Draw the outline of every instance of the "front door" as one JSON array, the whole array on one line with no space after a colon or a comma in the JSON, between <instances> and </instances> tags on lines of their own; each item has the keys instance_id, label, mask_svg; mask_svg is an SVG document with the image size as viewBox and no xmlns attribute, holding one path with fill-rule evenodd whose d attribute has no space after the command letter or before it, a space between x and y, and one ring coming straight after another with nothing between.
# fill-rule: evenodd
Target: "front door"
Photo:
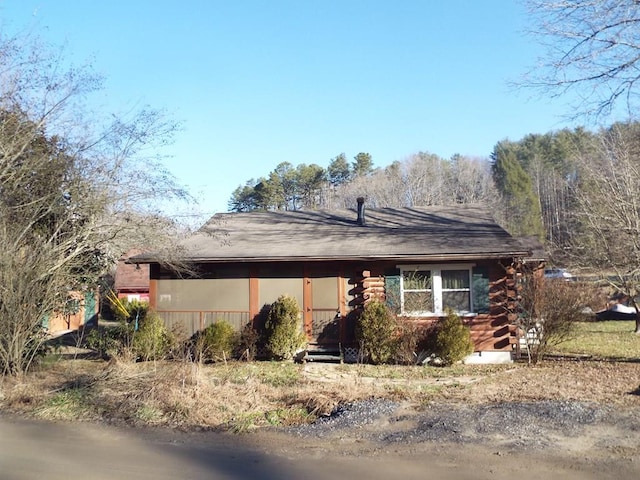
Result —
<instances>
[{"instance_id":1,"label":"front door","mask_svg":"<svg viewBox=\"0 0 640 480\"><path fill-rule=\"evenodd\" d=\"M334 276L322 276L319 275L305 278L306 287L305 292L305 327L311 343L326 344L339 344L341 323L340 286L341 278Z\"/></svg>"}]
</instances>

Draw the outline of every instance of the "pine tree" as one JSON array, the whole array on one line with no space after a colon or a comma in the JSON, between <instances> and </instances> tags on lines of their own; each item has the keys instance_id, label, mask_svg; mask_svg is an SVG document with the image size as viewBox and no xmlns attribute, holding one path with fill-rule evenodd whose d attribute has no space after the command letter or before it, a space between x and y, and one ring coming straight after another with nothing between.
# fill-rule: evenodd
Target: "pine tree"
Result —
<instances>
[{"instance_id":1,"label":"pine tree","mask_svg":"<svg viewBox=\"0 0 640 480\"><path fill-rule=\"evenodd\" d=\"M348 182L351 174L348 162L344 153L341 153L333 159L329 165L327 170L329 182L334 186L338 186L344 184Z\"/></svg>"},{"instance_id":2,"label":"pine tree","mask_svg":"<svg viewBox=\"0 0 640 480\"><path fill-rule=\"evenodd\" d=\"M494 182L504 198L506 210L505 215L507 223L507 228L514 236L526 236L535 235L542 239L544 234L539 200L534 192L531 179L518 161L513 150L498 144L492 153Z\"/></svg>"}]
</instances>

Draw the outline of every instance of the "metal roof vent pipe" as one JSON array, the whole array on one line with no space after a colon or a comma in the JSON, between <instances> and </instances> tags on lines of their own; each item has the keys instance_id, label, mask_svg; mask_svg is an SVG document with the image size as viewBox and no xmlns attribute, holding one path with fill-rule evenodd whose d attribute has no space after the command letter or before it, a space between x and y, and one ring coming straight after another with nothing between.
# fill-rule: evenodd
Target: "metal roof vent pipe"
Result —
<instances>
[{"instance_id":1,"label":"metal roof vent pipe","mask_svg":"<svg viewBox=\"0 0 640 480\"><path fill-rule=\"evenodd\" d=\"M365 201L364 197L358 197L357 200L357 224L360 225L364 226L366 222L365 221L365 210L364 201Z\"/></svg>"}]
</instances>

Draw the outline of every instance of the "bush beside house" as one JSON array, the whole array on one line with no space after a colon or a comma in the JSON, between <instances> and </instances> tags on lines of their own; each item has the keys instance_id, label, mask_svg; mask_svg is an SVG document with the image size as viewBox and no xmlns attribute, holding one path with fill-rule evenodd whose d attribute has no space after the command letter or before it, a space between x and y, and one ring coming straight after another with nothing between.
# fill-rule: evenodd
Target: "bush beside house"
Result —
<instances>
[{"instance_id":1,"label":"bush beside house","mask_svg":"<svg viewBox=\"0 0 640 480\"><path fill-rule=\"evenodd\" d=\"M147 302L131 301L111 296L111 307L118 322L117 326L103 327L92 330L86 341L88 347L96 351L101 356L105 358L115 355L127 357L145 361L163 359L175 345L175 338L166 328L162 319L154 312L149 311Z\"/></svg>"},{"instance_id":2,"label":"bush beside house","mask_svg":"<svg viewBox=\"0 0 640 480\"><path fill-rule=\"evenodd\" d=\"M445 364L449 365L462 360L474 352L474 346L469 329L463 323L461 318L452 311L448 311L446 316L438 321L435 340L436 354Z\"/></svg>"},{"instance_id":3,"label":"bush beside house","mask_svg":"<svg viewBox=\"0 0 640 480\"><path fill-rule=\"evenodd\" d=\"M222 320L208 326L198 337L196 344L197 358L209 361L225 361L232 358L237 349L240 338L239 334L230 323Z\"/></svg>"},{"instance_id":4,"label":"bush beside house","mask_svg":"<svg viewBox=\"0 0 640 480\"><path fill-rule=\"evenodd\" d=\"M296 299L285 295L278 298L272 305L268 313L265 325L265 346L270 359L285 360L292 359L295 355L306 343L306 337L301 327L300 310Z\"/></svg>"},{"instance_id":5,"label":"bush beside house","mask_svg":"<svg viewBox=\"0 0 640 480\"><path fill-rule=\"evenodd\" d=\"M373 300L365 305L356 325L356 338L359 344L362 358L367 360L375 364L380 364L389 363L393 357L397 349L397 335L398 325L395 316L385 304L377 300Z\"/></svg>"}]
</instances>

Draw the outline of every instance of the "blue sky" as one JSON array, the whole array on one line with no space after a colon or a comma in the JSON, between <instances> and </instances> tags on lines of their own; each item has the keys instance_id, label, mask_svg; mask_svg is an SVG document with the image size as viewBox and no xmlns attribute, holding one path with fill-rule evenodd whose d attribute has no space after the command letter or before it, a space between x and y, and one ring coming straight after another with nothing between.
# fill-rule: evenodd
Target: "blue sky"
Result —
<instances>
[{"instance_id":1,"label":"blue sky","mask_svg":"<svg viewBox=\"0 0 640 480\"><path fill-rule=\"evenodd\" d=\"M0 0L0 27L15 30L31 28L54 44L66 44L67 54L76 64L89 60L107 78L102 100L105 110L118 111L145 104L168 110L184 126L167 152L166 167L200 200L200 209L205 215L224 210L233 190L248 179L266 175L280 162L327 164L342 151L351 159L359 152L369 152L378 168L422 150L448 158L455 153L487 157L497 141L506 138L517 140L528 133L542 133L568 126L563 120L567 101L533 98L508 86L535 64L539 51L536 43L524 34L528 18L517 0L224 0Z\"/></svg>"}]
</instances>

